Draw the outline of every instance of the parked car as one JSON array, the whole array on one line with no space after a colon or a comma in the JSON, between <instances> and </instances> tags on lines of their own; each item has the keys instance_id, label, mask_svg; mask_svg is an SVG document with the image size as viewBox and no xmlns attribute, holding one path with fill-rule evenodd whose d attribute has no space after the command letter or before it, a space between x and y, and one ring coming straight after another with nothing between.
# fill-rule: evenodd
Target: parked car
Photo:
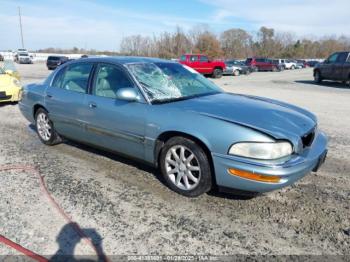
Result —
<instances>
[{"instance_id":1,"label":"parked car","mask_svg":"<svg viewBox=\"0 0 350 262\"><path fill-rule=\"evenodd\" d=\"M247 66L243 63L237 60L226 60L225 62L226 68L223 73L225 75L232 75L237 76L241 74L249 74L253 71L251 67Z\"/></svg>"},{"instance_id":2,"label":"parked car","mask_svg":"<svg viewBox=\"0 0 350 262\"><path fill-rule=\"evenodd\" d=\"M160 169L163 179L171 189L186 196L193 197L203 194L215 186L254 192L265 192L284 187L293 183L311 171L316 171L323 162L327 151L327 137L318 129L316 117L311 113L298 107L274 100L265 98L227 93L188 66L162 59L131 57L110 57L108 58L91 58L72 61L61 66L41 84L32 84L25 86L19 108L26 119L35 124L39 139L46 145L53 145L59 143L63 137L75 140L141 160Z\"/></svg>"},{"instance_id":3,"label":"parked car","mask_svg":"<svg viewBox=\"0 0 350 262\"><path fill-rule=\"evenodd\" d=\"M305 67L304 64L305 63L297 62L296 60L296 64L295 69L303 69Z\"/></svg>"},{"instance_id":4,"label":"parked car","mask_svg":"<svg viewBox=\"0 0 350 262\"><path fill-rule=\"evenodd\" d=\"M264 58L258 58L252 57L254 58L247 58L246 63L246 65L251 67L252 68L256 71L271 71L275 72L283 70L282 69L282 68L279 64L275 63L272 59Z\"/></svg>"},{"instance_id":5,"label":"parked car","mask_svg":"<svg viewBox=\"0 0 350 262\"><path fill-rule=\"evenodd\" d=\"M181 56L179 62L184 65L186 65L194 69L200 73L205 75L209 75L215 78L221 78L226 67L225 63L222 61L213 61L208 58L208 56L200 54L186 54Z\"/></svg>"},{"instance_id":6,"label":"parked car","mask_svg":"<svg viewBox=\"0 0 350 262\"><path fill-rule=\"evenodd\" d=\"M334 53L327 58L323 63L318 63L315 67L313 71L314 79L316 83L320 83L324 80L328 80L341 81L345 83L349 82L349 88L350 86L350 58L349 51L345 52L338 52Z\"/></svg>"},{"instance_id":7,"label":"parked car","mask_svg":"<svg viewBox=\"0 0 350 262\"><path fill-rule=\"evenodd\" d=\"M309 67L309 66L306 60L299 60L301 59L295 61L298 61L296 62L302 65L302 69L303 68Z\"/></svg>"},{"instance_id":8,"label":"parked car","mask_svg":"<svg viewBox=\"0 0 350 262\"><path fill-rule=\"evenodd\" d=\"M4 57L0 54L0 61L4 61Z\"/></svg>"},{"instance_id":9,"label":"parked car","mask_svg":"<svg viewBox=\"0 0 350 262\"><path fill-rule=\"evenodd\" d=\"M13 75L11 71L9 70L4 71L4 68L0 67L0 103L5 102L15 102L19 101L20 97L21 87L19 80L15 77Z\"/></svg>"},{"instance_id":10,"label":"parked car","mask_svg":"<svg viewBox=\"0 0 350 262\"><path fill-rule=\"evenodd\" d=\"M292 70L296 69L297 65L296 61L288 59L284 59L284 61L285 69L289 69Z\"/></svg>"},{"instance_id":11,"label":"parked car","mask_svg":"<svg viewBox=\"0 0 350 262\"><path fill-rule=\"evenodd\" d=\"M20 81L20 75L14 63L14 61L10 60L4 60L2 69L9 75L15 78Z\"/></svg>"},{"instance_id":12,"label":"parked car","mask_svg":"<svg viewBox=\"0 0 350 262\"><path fill-rule=\"evenodd\" d=\"M64 56L48 56L46 64L48 69L49 70L53 70L57 68L60 65L65 63L69 60L68 57Z\"/></svg>"},{"instance_id":13,"label":"parked car","mask_svg":"<svg viewBox=\"0 0 350 262\"><path fill-rule=\"evenodd\" d=\"M32 58L28 55L30 54L24 53L17 53L15 56L15 62L19 63L20 64L31 64L33 63Z\"/></svg>"},{"instance_id":14,"label":"parked car","mask_svg":"<svg viewBox=\"0 0 350 262\"><path fill-rule=\"evenodd\" d=\"M312 60L310 61L307 62L307 63L309 67L314 67L321 62L313 60Z\"/></svg>"},{"instance_id":15,"label":"parked car","mask_svg":"<svg viewBox=\"0 0 350 262\"><path fill-rule=\"evenodd\" d=\"M273 59L273 63L277 64L281 71L285 70L285 64L281 61L285 61L284 60L278 59Z\"/></svg>"}]
</instances>

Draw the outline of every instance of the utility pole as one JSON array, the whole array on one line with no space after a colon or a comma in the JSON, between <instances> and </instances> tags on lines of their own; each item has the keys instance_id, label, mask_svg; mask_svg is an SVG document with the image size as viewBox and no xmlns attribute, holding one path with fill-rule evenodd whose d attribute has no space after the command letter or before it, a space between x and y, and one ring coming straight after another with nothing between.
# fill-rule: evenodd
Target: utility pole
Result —
<instances>
[{"instance_id":1,"label":"utility pole","mask_svg":"<svg viewBox=\"0 0 350 262\"><path fill-rule=\"evenodd\" d=\"M23 31L22 27L21 12L20 7L18 7L19 21L20 25L20 29L21 39L22 47L24 50L24 46Z\"/></svg>"}]
</instances>

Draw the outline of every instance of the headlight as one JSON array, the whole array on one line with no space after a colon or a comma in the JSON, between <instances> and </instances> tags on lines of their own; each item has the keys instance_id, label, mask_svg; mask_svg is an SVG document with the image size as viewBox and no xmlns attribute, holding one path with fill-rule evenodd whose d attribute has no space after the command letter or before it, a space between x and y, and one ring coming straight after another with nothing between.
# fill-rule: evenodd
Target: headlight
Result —
<instances>
[{"instance_id":1,"label":"headlight","mask_svg":"<svg viewBox=\"0 0 350 262\"><path fill-rule=\"evenodd\" d=\"M283 141L279 142L259 143L251 142L253 143L245 142L239 143L232 145L229 150L229 154L239 156L258 159L269 160L281 158L292 154L293 150L292 146L289 142Z\"/></svg>"},{"instance_id":2,"label":"headlight","mask_svg":"<svg viewBox=\"0 0 350 262\"><path fill-rule=\"evenodd\" d=\"M13 84L19 87L20 87L20 83L17 79L13 79Z\"/></svg>"}]
</instances>

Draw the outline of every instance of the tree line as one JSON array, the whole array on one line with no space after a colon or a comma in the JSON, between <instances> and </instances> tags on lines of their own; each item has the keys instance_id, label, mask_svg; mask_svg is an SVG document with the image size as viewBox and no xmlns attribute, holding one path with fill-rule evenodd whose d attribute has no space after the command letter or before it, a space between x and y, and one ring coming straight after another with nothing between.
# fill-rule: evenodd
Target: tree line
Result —
<instances>
[{"instance_id":1,"label":"tree line","mask_svg":"<svg viewBox=\"0 0 350 262\"><path fill-rule=\"evenodd\" d=\"M222 58L227 59L231 58L242 59L253 56L258 56L274 58L288 58L303 59L326 58L332 53L336 51L350 50L350 37L346 36L327 36L316 39L304 37L300 38L289 32L278 32L272 28L262 27L256 32L252 33L239 28L235 28L229 29L219 34L214 33L205 25L199 25L186 32L178 26L173 32L163 32L157 35L150 36L136 35L125 36L121 41L119 52L90 50L82 49L75 47L71 49L67 49L49 48L37 50L37 52L54 53L66 53L100 55L128 55L165 58L169 59L174 58L179 58L182 54L189 53L203 53L212 58Z\"/></svg>"},{"instance_id":2,"label":"tree line","mask_svg":"<svg viewBox=\"0 0 350 262\"><path fill-rule=\"evenodd\" d=\"M253 56L258 56L276 58L301 58L299 59L325 58L335 51L350 50L350 38L346 36L334 37L324 37L319 39L303 38L299 39L294 34L286 32L278 32L272 28L262 27L255 33L251 33L239 28L233 28L225 31L218 35L214 34L207 26L197 26L186 33L178 26L174 32L164 32L158 35L151 36L133 35L125 37L121 40L120 51L121 54L167 58L176 58L185 53L203 53L213 58L233 58L242 59Z\"/></svg>"}]
</instances>

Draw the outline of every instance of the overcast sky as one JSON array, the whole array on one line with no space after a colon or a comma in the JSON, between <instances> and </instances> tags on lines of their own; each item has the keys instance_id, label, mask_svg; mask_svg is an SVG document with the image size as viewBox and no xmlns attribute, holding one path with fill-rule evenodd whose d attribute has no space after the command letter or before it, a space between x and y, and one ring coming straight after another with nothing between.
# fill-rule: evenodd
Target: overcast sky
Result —
<instances>
[{"instance_id":1,"label":"overcast sky","mask_svg":"<svg viewBox=\"0 0 350 262\"><path fill-rule=\"evenodd\" d=\"M207 24L216 34L230 28L242 28L250 32L257 31L262 25L272 27L280 31L288 31L294 33L298 36L317 37L336 35L349 35L350 22L349 18L350 10L350 0L226 0L101 0L97 1L89 0L0 0L0 50L15 49L20 48L20 38L17 6L21 6L25 46L30 50L48 47L70 48L74 46L82 48L117 51L122 37L134 34L151 35L164 31L173 31L177 25L187 30L198 24Z\"/></svg>"}]
</instances>

